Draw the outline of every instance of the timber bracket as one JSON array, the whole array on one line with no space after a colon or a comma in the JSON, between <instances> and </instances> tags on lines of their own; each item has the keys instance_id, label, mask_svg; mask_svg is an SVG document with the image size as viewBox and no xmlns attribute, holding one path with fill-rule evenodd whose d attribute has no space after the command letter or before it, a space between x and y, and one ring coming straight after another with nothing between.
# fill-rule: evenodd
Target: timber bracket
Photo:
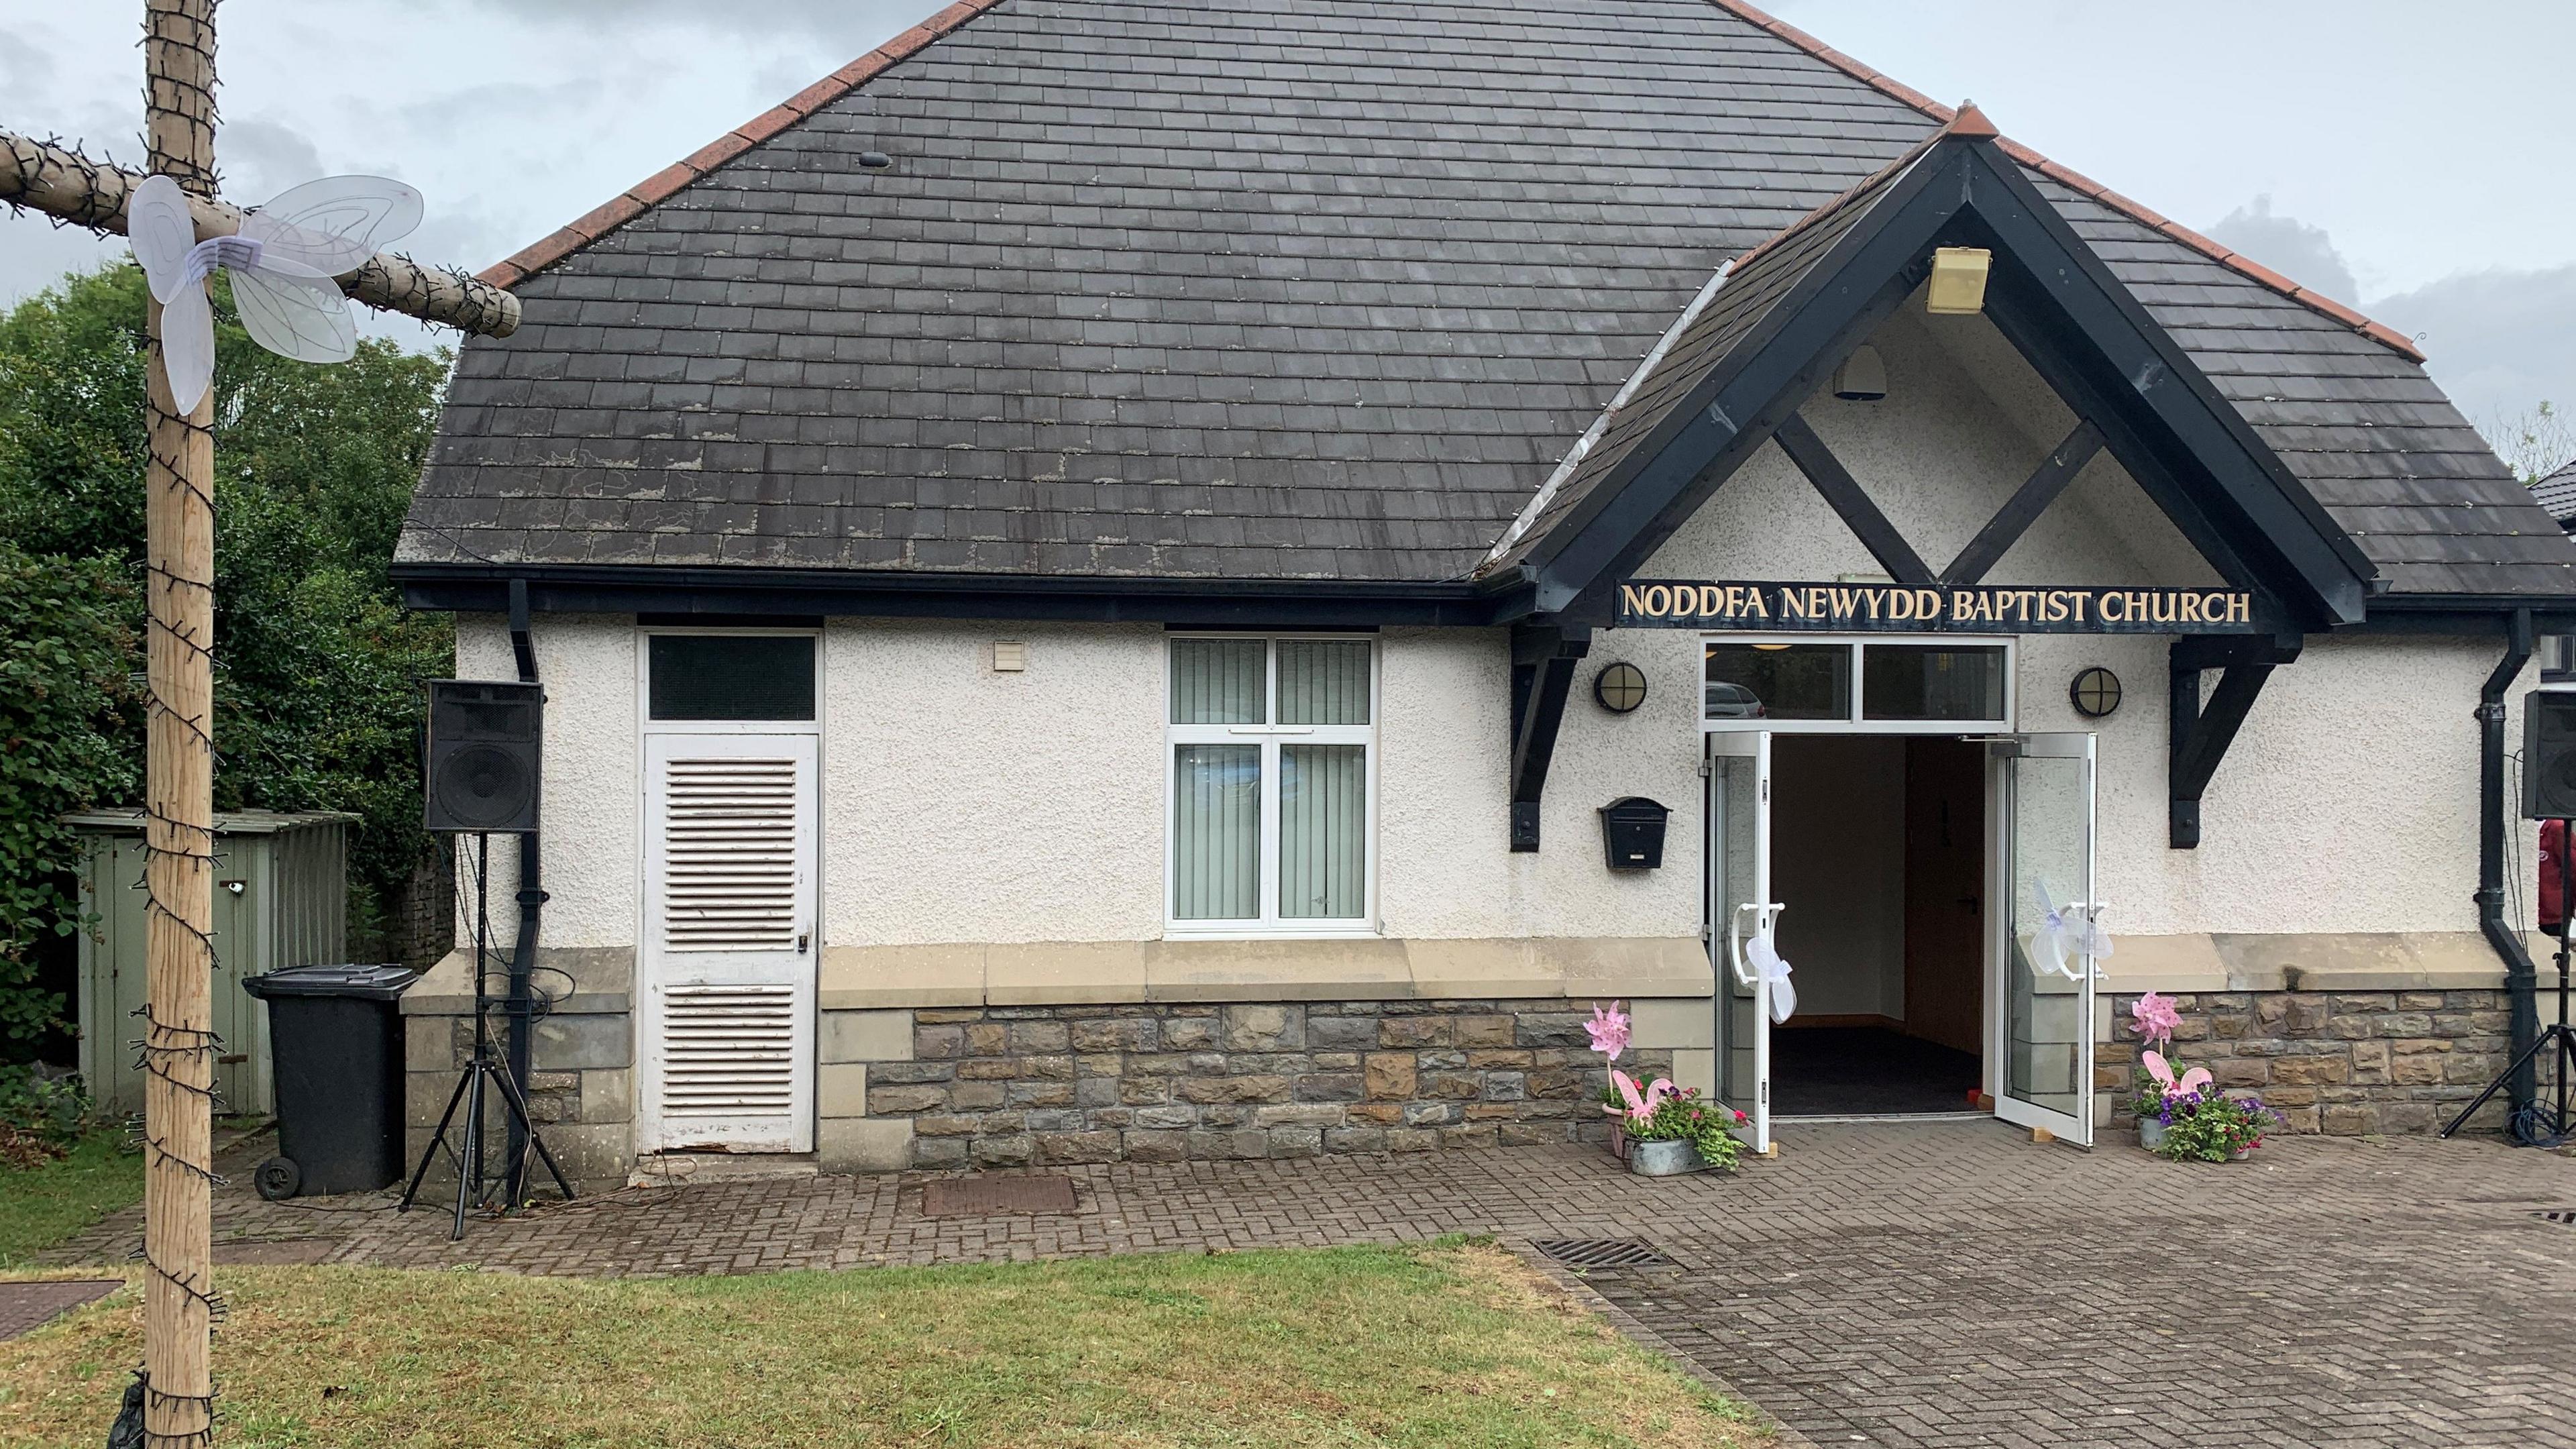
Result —
<instances>
[{"instance_id":1,"label":"timber bracket","mask_svg":"<svg viewBox=\"0 0 2576 1449\"><path fill-rule=\"evenodd\" d=\"M1541 798L1577 664L1588 652L1592 636L1590 626L1560 622L1518 624L1511 632L1510 850L1519 854L1539 850Z\"/></svg>"},{"instance_id":2,"label":"timber bracket","mask_svg":"<svg viewBox=\"0 0 2576 1449\"><path fill-rule=\"evenodd\" d=\"M2304 644L2301 634L2197 636L2180 639L2171 646L2169 714L2169 847L2194 850L2201 841L2200 801L2205 790L2274 667L2296 661ZM2201 698L2201 674L2214 668L2222 675L2205 708Z\"/></svg>"}]
</instances>

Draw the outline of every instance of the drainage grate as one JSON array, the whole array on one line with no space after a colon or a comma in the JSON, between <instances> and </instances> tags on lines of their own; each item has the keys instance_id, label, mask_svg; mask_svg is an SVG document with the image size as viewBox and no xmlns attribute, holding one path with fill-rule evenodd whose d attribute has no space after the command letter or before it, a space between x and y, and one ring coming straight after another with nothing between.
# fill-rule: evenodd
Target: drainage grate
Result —
<instances>
[{"instance_id":1,"label":"drainage grate","mask_svg":"<svg viewBox=\"0 0 2576 1449\"><path fill-rule=\"evenodd\" d=\"M2563 1225L2576 1225L2576 1209L2553 1209L2534 1211L2531 1215L2548 1222Z\"/></svg>"},{"instance_id":2,"label":"drainage grate","mask_svg":"<svg viewBox=\"0 0 2576 1449\"><path fill-rule=\"evenodd\" d=\"M1575 1268L1629 1268L1673 1265L1673 1260L1646 1244L1631 1240L1571 1240L1539 1240L1532 1245L1543 1256Z\"/></svg>"},{"instance_id":3,"label":"drainage grate","mask_svg":"<svg viewBox=\"0 0 2576 1449\"><path fill-rule=\"evenodd\" d=\"M935 1180L925 1184L923 1192L923 1215L931 1217L1074 1213L1078 1206L1073 1180L1062 1175L1025 1175Z\"/></svg>"}]
</instances>

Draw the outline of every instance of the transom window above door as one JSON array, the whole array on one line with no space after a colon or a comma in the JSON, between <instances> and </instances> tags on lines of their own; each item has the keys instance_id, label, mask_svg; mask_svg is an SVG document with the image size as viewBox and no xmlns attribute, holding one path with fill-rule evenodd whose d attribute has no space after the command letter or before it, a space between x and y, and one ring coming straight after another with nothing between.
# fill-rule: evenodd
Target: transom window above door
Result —
<instances>
[{"instance_id":1,"label":"transom window above door","mask_svg":"<svg viewBox=\"0 0 2576 1449\"><path fill-rule=\"evenodd\" d=\"M816 721L816 636L813 632L745 631L721 633L653 632L646 634L646 719L648 723L804 723Z\"/></svg>"},{"instance_id":2,"label":"transom window above door","mask_svg":"<svg viewBox=\"0 0 2576 1449\"><path fill-rule=\"evenodd\" d=\"M1375 640L1363 637L1267 636L1176 636L1169 640L1167 912L1174 933L1307 935L1365 932L1374 918Z\"/></svg>"},{"instance_id":3,"label":"transom window above door","mask_svg":"<svg viewBox=\"0 0 2576 1449\"><path fill-rule=\"evenodd\" d=\"M2014 651L2010 640L1886 637L1789 637L1762 635L1708 638L1704 644L1703 729L1711 730L1760 729L1818 732L1955 733L1964 727L2010 729L2014 716Z\"/></svg>"}]
</instances>

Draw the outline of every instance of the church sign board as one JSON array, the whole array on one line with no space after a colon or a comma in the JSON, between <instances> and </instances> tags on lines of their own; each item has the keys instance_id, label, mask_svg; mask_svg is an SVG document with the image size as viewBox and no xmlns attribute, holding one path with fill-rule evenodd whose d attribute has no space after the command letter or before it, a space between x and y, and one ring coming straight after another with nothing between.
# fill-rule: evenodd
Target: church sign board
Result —
<instances>
[{"instance_id":1,"label":"church sign board","mask_svg":"<svg viewBox=\"0 0 2576 1449\"><path fill-rule=\"evenodd\" d=\"M1656 627L1762 631L1958 633L2242 633L2259 631L2252 592L2233 588L2125 588L1652 580L1628 580L1617 585L1616 627Z\"/></svg>"}]
</instances>

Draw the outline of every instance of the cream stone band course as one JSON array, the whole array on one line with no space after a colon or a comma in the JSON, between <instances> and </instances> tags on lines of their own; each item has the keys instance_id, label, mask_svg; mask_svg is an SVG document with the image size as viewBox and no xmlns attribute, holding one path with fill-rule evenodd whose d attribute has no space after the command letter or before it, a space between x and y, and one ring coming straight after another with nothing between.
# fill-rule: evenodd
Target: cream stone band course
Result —
<instances>
[{"instance_id":1,"label":"cream stone band course","mask_svg":"<svg viewBox=\"0 0 2576 1449\"><path fill-rule=\"evenodd\" d=\"M2191 934L2114 937L2115 953L2101 964L2103 993L2192 993L2266 991L2376 991L2501 990L2506 984L2502 962L2480 932L2369 933ZM2526 937L2530 953L2547 977L2555 941L2535 934Z\"/></svg>"},{"instance_id":2,"label":"cream stone band course","mask_svg":"<svg viewBox=\"0 0 2576 1449\"><path fill-rule=\"evenodd\" d=\"M1085 1005L1166 1002L1429 1000L1564 998L1573 1001L1710 996L1713 974L1696 938L1585 938L1410 940L1369 937L1344 939L1155 941L826 947L821 957L818 1001L823 1011L902 1007Z\"/></svg>"}]
</instances>

